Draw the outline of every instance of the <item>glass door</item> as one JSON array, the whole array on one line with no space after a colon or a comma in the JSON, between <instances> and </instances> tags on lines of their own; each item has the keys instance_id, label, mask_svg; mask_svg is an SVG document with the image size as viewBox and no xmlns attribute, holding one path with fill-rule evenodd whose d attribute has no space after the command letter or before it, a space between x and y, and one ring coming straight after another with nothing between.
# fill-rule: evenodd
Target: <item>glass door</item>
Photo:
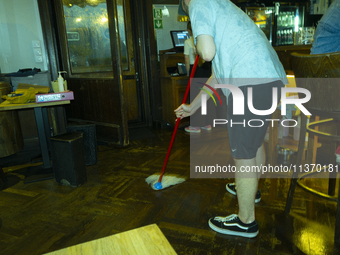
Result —
<instances>
[{"instance_id":1,"label":"glass door","mask_svg":"<svg viewBox=\"0 0 340 255\"><path fill-rule=\"evenodd\" d=\"M108 8L105 0L63 0L63 9L67 36L68 62L71 75L83 74L100 75L106 72L107 77L113 71L112 62L112 47L110 39L110 32L108 22ZM136 67L136 51L131 13L130 0L116 0L115 3L118 31L117 37L119 46L120 56L119 60L120 70L123 80L122 79L123 86L122 91L127 111L127 117L129 122L139 122L143 120L141 94L139 84L138 74Z\"/></svg>"},{"instance_id":2,"label":"glass door","mask_svg":"<svg viewBox=\"0 0 340 255\"><path fill-rule=\"evenodd\" d=\"M74 92L74 98L67 110L68 121L75 122L95 123L96 127L97 139L122 145L127 145L129 142L128 136L127 105L124 94L124 88L122 78L122 65L121 46L119 40L119 36L120 32L117 20L117 8L116 1L96 0L56 0L54 5L51 11L55 13L55 21L57 25L57 38L56 43L59 50L60 66L61 71L66 71L65 78L67 81L68 88Z\"/></svg>"},{"instance_id":3,"label":"glass door","mask_svg":"<svg viewBox=\"0 0 340 255\"><path fill-rule=\"evenodd\" d=\"M63 8L67 37L68 59L71 74L106 72L112 72L112 63L110 37L108 23L108 14L106 1L102 0L90 1L84 1L80 2L76 0L63 0Z\"/></svg>"},{"instance_id":4,"label":"glass door","mask_svg":"<svg viewBox=\"0 0 340 255\"><path fill-rule=\"evenodd\" d=\"M295 44L294 39L299 29L304 26L304 6L296 4L297 5L287 5L286 3L282 3L276 2L275 5L275 46L287 45L291 45Z\"/></svg>"},{"instance_id":5,"label":"glass door","mask_svg":"<svg viewBox=\"0 0 340 255\"><path fill-rule=\"evenodd\" d=\"M292 45L294 42L293 38L295 27L295 18L297 10L297 7L293 6L279 6L279 11L277 15L277 44L278 46L283 45Z\"/></svg>"}]
</instances>

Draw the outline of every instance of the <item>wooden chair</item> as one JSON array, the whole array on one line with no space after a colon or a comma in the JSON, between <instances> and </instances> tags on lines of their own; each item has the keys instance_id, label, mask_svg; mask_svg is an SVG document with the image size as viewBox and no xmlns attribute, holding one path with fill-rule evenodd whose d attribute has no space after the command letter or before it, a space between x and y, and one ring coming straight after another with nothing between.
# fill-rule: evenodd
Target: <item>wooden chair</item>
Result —
<instances>
[{"instance_id":1,"label":"wooden chair","mask_svg":"<svg viewBox=\"0 0 340 255\"><path fill-rule=\"evenodd\" d=\"M294 73L297 87L309 90L311 94L311 98L309 102L303 104L312 115L324 118L330 118L319 121L316 117L317 120L307 125L307 116L301 113L301 123L299 145L296 166L302 165L302 160L304 149L306 132L309 132L307 155L307 159L305 163L310 164L313 158L313 150L315 154L316 152L313 145L315 145L314 138L322 137L324 139L333 142L334 150L334 154L338 142L340 142L340 136L337 134L331 134L319 131L318 126L327 125L340 119L340 52L314 55L293 53L291 55L292 66ZM308 175L315 174L315 172L312 173L299 175L299 171L293 172L293 174L288 194L285 212L289 214L293 199L294 192L297 184L308 191L323 198L337 202L337 209L334 242L340 242L340 205L339 201L340 195L340 189L338 189L338 197L334 196L337 172L330 173L329 180L328 194L322 193L314 190L306 186L299 182L302 178L306 178ZM335 165L335 155L329 163Z\"/></svg>"}]
</instances>

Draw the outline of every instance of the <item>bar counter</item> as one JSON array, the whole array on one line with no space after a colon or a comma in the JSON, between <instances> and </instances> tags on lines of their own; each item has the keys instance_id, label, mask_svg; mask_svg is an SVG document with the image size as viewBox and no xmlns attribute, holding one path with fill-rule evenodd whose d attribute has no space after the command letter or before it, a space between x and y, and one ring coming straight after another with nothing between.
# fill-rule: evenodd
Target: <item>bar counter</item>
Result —
<instances>
[{"instance_id":1,"label":"bar counter","mask_svg":"<svg viewBox=\"0 0 340 255\"><path fill-rule=\"evenodd\" d=\"M290 71L293 70L291 62L291 53L296 52L302 54L310 54L310 50L312 45L286 45L284 46L275 46L274 48L277 53L280 60L286 71Z\"/></svg>"}]
</instances>

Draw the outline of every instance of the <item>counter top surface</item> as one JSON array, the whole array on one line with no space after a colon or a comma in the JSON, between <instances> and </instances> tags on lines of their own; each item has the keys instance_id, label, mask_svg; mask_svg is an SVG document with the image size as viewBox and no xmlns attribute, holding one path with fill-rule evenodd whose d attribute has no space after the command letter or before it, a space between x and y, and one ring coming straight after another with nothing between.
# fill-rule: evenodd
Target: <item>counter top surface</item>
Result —
<instances>
[{"instance_id":1,"label":"counter top surface","mask_svg":"<svg viewBox=\"0 0 340 255\"><path fill-rule=\"evenodd\" d=\"M17 104L10 104L9 101L4 101L4 102L0 104L0 111L13 110L22 109L26 109L38 107L54 106L59 105L70 104L70 100L65 100L63 101L58 101L42 103L35 103Z\"/></svg>"},{"instance_id":2,"label":"counter top surface","mask_svg":"<svg viewBox=\"0 0 340 255\"><path fill-rule=\"evenodd\" d=\"M311 50L309 49L313 46L310 44L308 45L290 45L278 46L274 46L275 51L279 51L294 50Z\"/></svg>"},{"instance_id":3,"label":"counter top surface","mask_svg":"<svg viewBox=\"0 0 340 255\"><path fill-rule=\"evenodd\" d=\"M167 78L172 79L170 78L178 80L189 79L189 77L185 75L186 76L180 75L182 76L160 76L160 78Z\"/></svg>"}]
</instances>

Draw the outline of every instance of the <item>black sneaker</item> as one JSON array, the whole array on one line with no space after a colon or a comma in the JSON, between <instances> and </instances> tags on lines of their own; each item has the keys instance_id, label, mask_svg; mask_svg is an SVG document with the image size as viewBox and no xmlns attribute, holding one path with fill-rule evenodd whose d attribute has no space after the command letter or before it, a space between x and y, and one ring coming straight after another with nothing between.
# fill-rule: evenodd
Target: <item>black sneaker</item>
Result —
<instances>
[{"instance_id":1,"label":"black sneaker","mask_svg":"<svg viewBox=\"0 0 340 255\"><path fill-rule=\"evenodd\" d=\"M234 195L236 195L236 183L228 183L227 185L226 183L226 188L228 192ZM261 193L259 189L256 194L255 201L255 203L259 203L261 199Z\"/></svg>"},{"instance_id":2,"label":"black sneaker","mask_svg":"<svg viewBox=\"0 0 340 255\"><path fill-rule=\"evenodd\" d=\"M256 237L259 233L257 221L256 220L251 223L247 224L243 223L236 214L232 214L232 215L225 217L221 217L219 216L209 219L209 227L215 231L222 234L240 236L250 238Z\"/></svg>"}]
</instances>

